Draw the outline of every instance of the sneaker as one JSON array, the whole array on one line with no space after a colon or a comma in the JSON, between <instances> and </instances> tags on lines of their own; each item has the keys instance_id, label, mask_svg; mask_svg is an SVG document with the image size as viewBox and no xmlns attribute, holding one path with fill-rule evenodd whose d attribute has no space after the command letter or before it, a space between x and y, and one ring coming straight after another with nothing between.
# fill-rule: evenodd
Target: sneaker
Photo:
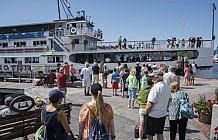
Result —
<instances>
[{"instance_id":1,"label":"sneaker","mask_svg":"<svg viewBox=\"0 0 218 140\"><path fill-rule=\"evenodd\" d=\"M131 106L132 109L134 109L134 106Z\"/></svg>"},{"instance_id":2,"label":"sneaker","mask_svg":"<svg viewBox=\"0 0 218 140\"><path fill-rule=\"evenodd\" d=\"M120 96L117 94L115 94L115 96Z\"/></svg>"},{"instance_id":3,"label":"sneaker","mask_svg":"<svg viewBox=\"0 0 218 140\"><path fill-rule=\"evenodd\" d=\"M128 108L130 108L132 107L128 105Z\"/></svg>"}]
</instances>

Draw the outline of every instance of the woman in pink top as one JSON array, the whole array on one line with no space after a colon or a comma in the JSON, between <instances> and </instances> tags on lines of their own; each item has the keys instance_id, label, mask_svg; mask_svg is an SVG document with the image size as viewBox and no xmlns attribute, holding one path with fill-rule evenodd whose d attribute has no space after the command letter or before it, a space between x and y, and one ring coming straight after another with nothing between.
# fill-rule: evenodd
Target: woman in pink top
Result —
<instances>
[{"instance_id":1,"label":"woman in pink top","mask_svg":"<svg viewBox=\"0 0 218 140\"><path fill-rule=\"evenodd\" d=\"M184 85L189 85L190 81L190 75L191 77L189 65L187 63L184 70L185 77L184 80Z\"/></svg>"}]
</instances>

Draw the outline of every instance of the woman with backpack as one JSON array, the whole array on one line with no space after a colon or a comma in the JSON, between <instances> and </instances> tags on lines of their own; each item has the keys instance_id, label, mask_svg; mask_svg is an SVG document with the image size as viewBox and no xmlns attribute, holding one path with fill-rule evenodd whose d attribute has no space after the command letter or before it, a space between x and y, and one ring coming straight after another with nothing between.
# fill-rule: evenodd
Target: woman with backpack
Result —
<instances>
[{"instance_id":1,"label":"woman with backpack","mask_svg":"<svg viewBox=\"0 0 218 140\"><path fill-rule=\"evenodd\" d=\"M58 107L62 102L65 93L64 92L59 90L60 89L54 89L49 92L49 99L51 103L48 105L43 107L42 112L42 121L46 126L46 132L47 140L66 140L68 135L68 133L73 135L69 125L68 119L67 119L66 115L63 110L59 110Z\"/></svg>"},{"instance_id":2,"label":"woman with backpack","mask_svg":"<svg viewBox=\"0 0 218 140\"><path fill-rule=\"evenodd\" d=\"M79 140L85 140L92 139L96 139L95 137L96 135L90 135L96 132L97 131L96 122L97 120L100 126L101 130L99 134L98 132L97 134L98 139L99 137L103 140L114 140L115 138L114 120L114 116L112 108L108 103L104 103L103 97L102 94L102 87L99 83L95 83L91 85L91 89L92 99L89 103L86 103L81 107L79 115Z\"/></svg>"}]
</instances>

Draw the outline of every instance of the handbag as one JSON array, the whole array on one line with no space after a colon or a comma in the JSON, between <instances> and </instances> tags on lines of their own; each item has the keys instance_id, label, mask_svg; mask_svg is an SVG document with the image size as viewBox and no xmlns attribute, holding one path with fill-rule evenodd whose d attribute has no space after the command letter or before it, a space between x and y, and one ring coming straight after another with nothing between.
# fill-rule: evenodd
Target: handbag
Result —
<instances>
[{"instance_id":1,"label":"handbag","mask_svg":"<svg viewBox=\"0 0 218 140\"><path fill-rule=\"evenodd\" d=\"M182 95L183 93L183 97L180 101L180 111L182 118L184 118L193 119L194 117L194 113L193 104L190 104L188 100L187 93L186 95L183 91Z\"/></svg>"}]
</instances>

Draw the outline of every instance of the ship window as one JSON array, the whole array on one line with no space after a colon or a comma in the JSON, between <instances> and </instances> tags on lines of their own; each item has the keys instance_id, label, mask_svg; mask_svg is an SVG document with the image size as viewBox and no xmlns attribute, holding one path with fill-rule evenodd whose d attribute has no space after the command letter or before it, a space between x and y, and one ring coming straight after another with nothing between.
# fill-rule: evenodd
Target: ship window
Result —
<instances>
[{"instance_id":1,"label":"ship window","mask_svg":"<svg viewBox=\"0 0 218 140\"><path fill-rule=\"evenodd\" d=\"M2 47L5 48L9 47L8 46L8 43L2 43Z\"/></svg>"},{"instance_id":2,"label":"ship window","mask_svg":"<svg viewBox=\"0 0 218 140\"><path fill-rule=\"evenodd\" d=\"M47 57L47 62L49 63L53 63L53 57ZM54 61L54 63L55 63L55 62Z\"/></svg>"},{"instance_id":3,"label":"ship window","mask_svg":"<svg viewBox=\"0 0 218 140\"><path fill-rule=\"evenodd\" d=\"M13 58L4 58L4 63L17 63L17 58L11 57Z\"/></svg>"},{"instance_id":4,"label":"ship window","mask_svg":"<svg viewBox=\"0 0 218 140\"><path fill-rule=\"evenodd\" d=\"M39 57L25 57L25 63L39 63Z\"/></svg>"}]
</instances>

